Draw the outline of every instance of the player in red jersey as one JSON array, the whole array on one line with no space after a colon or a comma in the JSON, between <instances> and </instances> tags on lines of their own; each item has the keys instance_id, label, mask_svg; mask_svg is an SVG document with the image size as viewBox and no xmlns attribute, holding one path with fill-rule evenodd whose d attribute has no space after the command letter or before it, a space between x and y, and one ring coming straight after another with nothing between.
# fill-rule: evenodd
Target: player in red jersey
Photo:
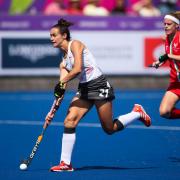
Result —
<instances>
[{"instance_id":1,"label":"player in red jersey","mask_svg":"<svg viewBox=\"0 0 180 180\"><path fill-rule=\"evenodd\" d=\"M167 61L169 61L170 71L170 82L166 92L161 102L159 110L162 117L169 119L179 119L180 117L180 109L177 109L175 106L178 102L180 99L180 32L179 28L180 24L180 11L178 11L165 15L164 20L164 28L166 36L165 45L165 52L166 54L160 57L158 61L154 62L152 66L156 67L156 68L160 66L166 62Z\"/></svg>"}]
</instances>

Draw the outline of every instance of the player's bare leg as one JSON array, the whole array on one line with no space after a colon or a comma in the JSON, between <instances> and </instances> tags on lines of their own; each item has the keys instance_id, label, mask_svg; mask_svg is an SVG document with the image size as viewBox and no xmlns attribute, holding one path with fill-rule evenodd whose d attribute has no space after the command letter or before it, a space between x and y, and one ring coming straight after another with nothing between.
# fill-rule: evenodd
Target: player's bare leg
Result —
<instances>
[{"instance_id":1,"label":"player's bare leg","mask_svg":"<svg viewBox=\"0 0 180 180\"><path fill-rule=\"evenodd\" d=\"M179 97L175 94L169 91L167 91L164 96L161 102L159 110L160 111L160 115L165 118L170 119L176 119L180 118L180 109L176 109L175 106L178 101L179 101Z\"/></svg>"},{"instance_id":2,"label":"player's bare leg","mask_svg":"<svg viewBox=\"0 0 180 180\"><path fill-rule=\"evenodd\" d=\"M113 123L113 117L112 106L112 102L108 101L96 101L95 103L98 115L99 115L100 120L102 127L107 134L112 134L118 130L117 124L115 123Z\"/></svg>"},{"instance_id":3,"label":"player's bare leg","mask_svg":"<svg viewBox=\"0 0 180 180\"><path fill-rule=\"evenodd\" d=\"M57 172L58 171L73 171L73 168L71 164L71 157L73 149L76 139L76 133L75 131L76 127L81 119L91 108L93 104L92 103L92 102L79 99L80 98L75 97L72 101L69 108L68 113L65 119L64 124L64 131L62 139L62 148L61 153L60 164L51 168L50 170L53 171Z\"/></svg>"},{"instance_id":4,"label":"player's bare leg","mask_svg":"<svg viewBox=\"0 0 180 180\"><path fill-rule=\"evenodd\" d=\"M145 111L141 105L135 104L133 109L131 112L124 115L119 116L115 119L113 120L112 106L112 102L108 101L95 101L96 108L101 122L102 126L104 130L107 134L112 134L115 132L123 129L130 124L136 120L139 120L143 122L146 126L150 126L151 124L151 119L147 113Z\"/></svg>"}]
</instances>

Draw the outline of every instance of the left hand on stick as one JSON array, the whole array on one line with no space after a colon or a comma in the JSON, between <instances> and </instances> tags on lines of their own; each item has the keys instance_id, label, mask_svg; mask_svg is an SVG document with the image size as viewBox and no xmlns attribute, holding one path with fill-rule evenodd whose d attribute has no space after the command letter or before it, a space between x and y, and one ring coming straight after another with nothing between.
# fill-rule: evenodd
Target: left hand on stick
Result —
<instances>
[{"instance_id":1,"label":"left hand on stick","mask_svg":"<svg viewBox=\"0 0 180 180\"><path fill-rule=\"evenodd\" d=\"M60 98L64 95L65 91L65 86L63 82L59 81L59 83L57 83L54 89L54 95L56 98Z\"/></svg>"}]
</instances>

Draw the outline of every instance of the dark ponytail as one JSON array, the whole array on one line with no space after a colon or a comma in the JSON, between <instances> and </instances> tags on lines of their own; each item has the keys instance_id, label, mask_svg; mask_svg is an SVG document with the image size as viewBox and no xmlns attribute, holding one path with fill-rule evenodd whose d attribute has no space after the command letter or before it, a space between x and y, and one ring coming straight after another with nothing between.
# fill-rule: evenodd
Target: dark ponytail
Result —
<instances>
[{"instance_id":1,"label":"dark ponytail","mask_svg":"<svg viewBox=\"0 0 180 180\"><path fill-rule=\"evenodd\" d=\"M73 25L73 23L67 21L61 18L60 20L59 18L58 23L53 26L53 27L58 28L61 34L64 35L62 34L67 34L67 36L66 40L70 41L71 37L70 34L69 27Z\"/></svg>"}]
</instances>

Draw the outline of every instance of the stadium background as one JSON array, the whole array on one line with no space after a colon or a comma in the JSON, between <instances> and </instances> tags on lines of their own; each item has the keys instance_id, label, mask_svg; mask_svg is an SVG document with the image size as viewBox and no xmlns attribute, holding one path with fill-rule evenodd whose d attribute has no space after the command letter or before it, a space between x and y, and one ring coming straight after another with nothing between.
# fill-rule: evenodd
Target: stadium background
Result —
<instances>
[{"instance_id":1,"label":"stadium background","mask_svg":"<svg viewBox=\"0 0 180 180\"><path fill-rule=\"evenodd\" d=\"M149 69L147 67L164 52L163 41L163 15L156 17L142 17L132 13L132 5L138 1L134 0L125 0L126 12L122 15L113 15L112 11L116 4L116 0L100 0L99 5L105 7L109 12L109 16L90 16L69 14L65 13L64 18L72 20L75 24L72 30L72 38L77 38L86 43L95 55L100 66L115 88L120 89L136 89L140 88L145 89L163 89L167 87L168 81L168 70L167 65L159 70ZM0 3L0 79L0 91L37 90L52 90L58 78L58 67L61 55L58 51L52 48L49 39L49 30L53 24L55 24L60 17L56 15L45 15L45 8L54 0L24 0L20 2L19 0L1 0ZM179 10L179 1L173 0L169 6L175 10ZM63 8L68 9L70 5L70 0L62 0L58 2L63 4ZM153 5L160 8L161 3L167 1L153 0ZM87 0L80 0L81 10L88 2ZM70 89L74 89L74 80L69 86Z\"/></svg>"}]
</instances>

